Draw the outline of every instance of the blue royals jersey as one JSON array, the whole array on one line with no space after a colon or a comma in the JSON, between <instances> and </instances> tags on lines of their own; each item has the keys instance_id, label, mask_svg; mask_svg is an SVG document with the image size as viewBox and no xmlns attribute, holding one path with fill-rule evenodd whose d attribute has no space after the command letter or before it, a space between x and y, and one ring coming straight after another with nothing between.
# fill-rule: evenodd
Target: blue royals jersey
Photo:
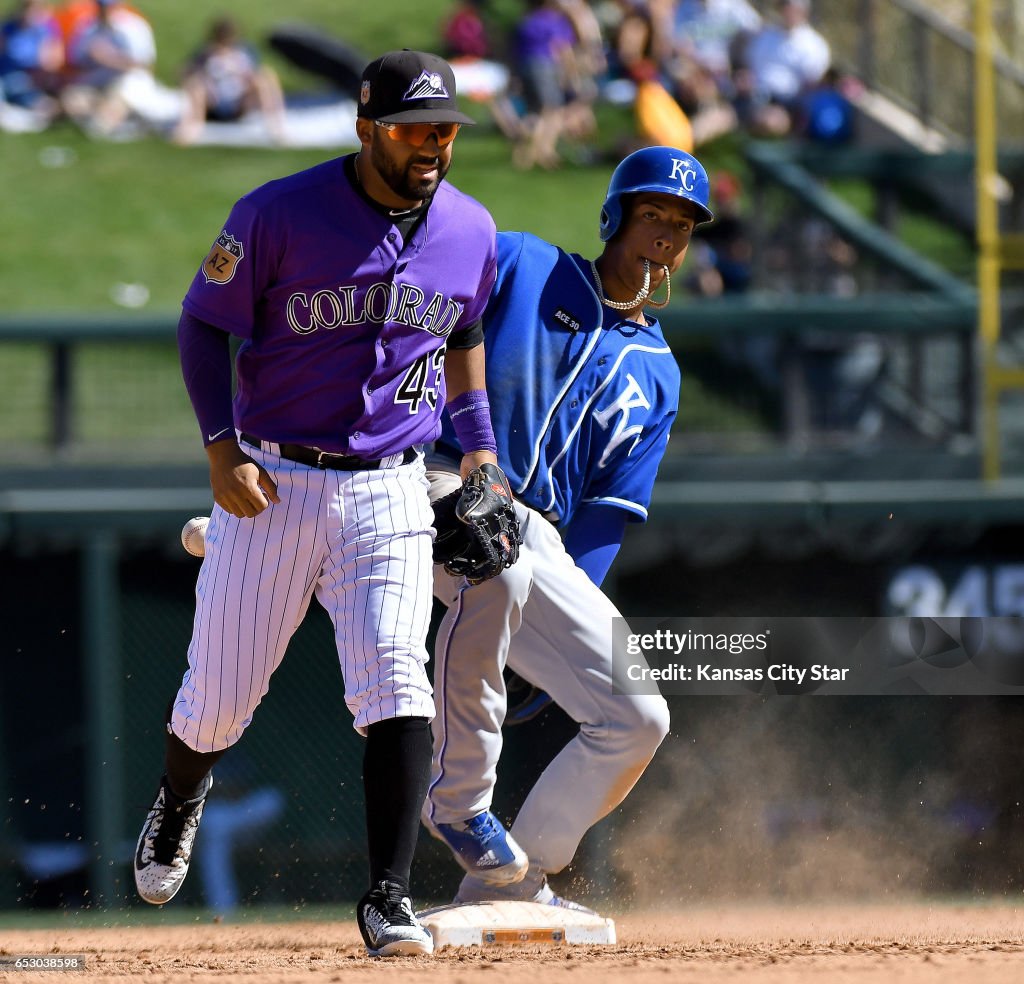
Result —
<instances>
[{"instance_id":1,"label":"blue royals jersey","mask_svg":"<svg viewBox=\"0 0 1024 984\"><path fill-rule=\"evenodd\" d=\"M632 520L645 521L655 478L678 407L681 374L656 320L646 326L620 319L601 305L590 276L588 262L526 233L498 233L498 278L484 314L487 386L500 463L518 497L565 528L582 503L596 503L626 510ZM453 428L445 415L442 440L457 448Z\"/></svg>"}]
</instances>

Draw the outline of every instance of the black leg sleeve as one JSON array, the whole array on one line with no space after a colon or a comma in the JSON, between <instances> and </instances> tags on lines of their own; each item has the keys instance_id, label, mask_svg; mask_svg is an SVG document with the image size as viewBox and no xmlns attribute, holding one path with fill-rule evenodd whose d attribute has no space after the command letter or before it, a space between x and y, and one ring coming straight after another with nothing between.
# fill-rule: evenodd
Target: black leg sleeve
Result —
<instances>
[{"instance_id":1,"label":"black leg sleeve","mask_svg":"<svg viewBox=\"0 0 1024 984\"><path fill-rule=\"evenodd\" d=\"M426 718L400 717L368 725L363 769L371 887L383 880L396 881L408 893L411 868L420 824L420 813L429 783L432 748L429 722Z\"/></svg>"},{"instance_id":2,"label":"black leg sleeve","mask_svg":"<svg viewBox=\"0 0 1024 984\"><path fill-rule=\"evenodd\" d=\"M165 772L172 791L182 799L193 799L202 792L214 764L222 757L226 750L208 753L195 752L172 732L170 726L170 714L171 708L169 704L165 722Z\"/></svg>"}]
</instances>

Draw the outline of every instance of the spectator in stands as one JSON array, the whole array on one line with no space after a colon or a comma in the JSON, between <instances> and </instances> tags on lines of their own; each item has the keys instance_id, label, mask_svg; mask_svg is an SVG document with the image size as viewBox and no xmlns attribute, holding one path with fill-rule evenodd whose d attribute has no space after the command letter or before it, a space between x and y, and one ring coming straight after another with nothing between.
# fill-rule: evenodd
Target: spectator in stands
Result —
<instances>
[{"instance_id":1,"label":"spectator in stands","mask_svg":"<svg viewBox=\"0 0 1024 984\"><path fill-rule=\"evenodd\" d=\"M59 71L63 64L64 52L59 27L46 4L38 0L19 0L9 18L0 25L0 98L7 103L27 111L40 128L50 122L58 114L59 104L53 96L57 89Z\"/></svg>"},{"instance_id":2,"label":"spectator in stands","mask_svg":"<svg viewBox=\"0 0 1024 984\"><path fill-rule=\"evenodd\" d=\"M737 118L730 102L720 93L715 80L685 54L689 49L686 44L678 45L674 33L674 5L668 0L619 0L621 15L614 37L613 58L614 71L627 77L635 87L634 105L640 142L648 144L652 143L694 148L736 128Z\"/></svg>"},{"instance_id":3,"label":"spectator in stands","mask_svg":"<svg viewBox=\"0 0 1024 984\"><path fill-rule=\"evenodd\" d=\"M634 111L635 131L620 148L621 153L629 153L643 146L658 145L674 146L691 152L694 148L694 135L691 121L671 92L672 85L669 75L669 61L672 55L671 4L665 0L618 0L618 19L612 32L610 72L616 80L615 87L621 95L616 100L626 102L622 97L628 92Z\"/></svg>"},{"instance_id":4,"label":"spectator in stands","mask_svg":"<svg viewBox=\"0 0 1024 984\"><path fill-rule=\"evenodd\" d=\"M559 0L558 5L572 25L576 36L576 48L582 58L590 61L589 68L596 76L606 69L605 43L601 24L589 0Z\"/></svg>"},{"instance_id":5,"label":"spectator in stands","mask_svg":"<svg viewBox=\"0 0 1024 984\"><path fill-rule=\"evenodd\" d=\"M528 168L538 165L548 169L557 167L560 161L557 145L567 125L566 99L567 66L571 58L575 35L572 24L559 7L557 0L527 0L528 10L514 28L514 54L515 70L522 83L527 112L524 121L526 136L516 149L513 160L517 167Z\"/></svg>"},{"instance_id":6,"label":"spectator in stands","mask_svg":"<svg viewBox=\"0 0 1024 984\"><path fill-rule=\"evenodd\" d=\"M672 75L676 86L676 95L685 110L693 115L700 107L731 101L734 94L733 74L740 61L740 55L746 43L762 26L761 17L747 0L679 0L675 8L673 31L674 50Z\"/></svg>"},{"instance_id":7,"label":"spectator in stands","mask_svg":"<svg viewBox=\"0 0 1024 984\"><path fill-rule=\"evenodd\" d=\"M482 13L486 0L456 0L456 6L441 23L442 53L452 66L459 94L487 106L496 124L505 137L514 142L525 139L526 132L510 93L511 72L507 66L498 60Z\"/></svg>"},{"instance_id":8,"label":"spectator in stands","mask_svg":"<svg viewBox=\"0 0 1024 984\"><path fill-rule=\"evenodd\" d=\"M660 75L671 58L673 50L672 33L672 6L670 0L617 0L618 14L610 42L611 54L611 69L614 75L637 80Z\"/></svg>"},{"instance_id":9,"label":"spectator in stands","mask_svg":"<svg viewBox=\"0 0 1024 984\"><path fill-rule=\"evenodd\" d=\"M446 18L442 26L443 56L448 60L455 58L487 58L492 51L481 10L485 0L457 0L455 8Z\"/></svg>"},{"instance_id":10,"label":"spectator in stands","mask_svg":"<svg viewBox=\"0 0 1024 984\"><path fill-rule=\"evenodd\" d=\"M810 141L830 146L848 144L854 137L855 114L849 93L858 87L859 83L853 79L842 79L835 68L829 68L819 84L807 94L802 106L801 134Z\"/></svg>"},{"instance_id":11,"label":"spectator in stands","mask_svg":"<svg viewBox=\"0 0 1024 984\"><path fill-rule=\"evenodd\" d=\"M156 47L152 28L141 14L113 0L95 0L94 14L79 25L69 44L68 57L71 77L62 95L62 101L67 114L93 136L110 137L131 135L133 124L158 125L180 115L180 98L172 96L157 83L153 75Z\"/></svg>"},{"instance_id":12,"label":"spectator in stands","mask_svg":"<svg viewBox=\"0 0 1024 984\"><path fill-rule=\"evenodd\" d=\"M191 144L198 138L206 121L233 122L255 109L261 113L271 137L276 144L284 141L284 100L278 76L270 67L262 65L255 50L241 40L237 26L231 18L221 17L211 24L205 44L191 59L184 72L183 85L186 100L181 119L173 134L173 139L180 144Z\"/></svg>"},{"instance_id":13,"label":"spectator in stands","mask_svg":"<svg viewBox=\"0 0 1024 984\"><path fill-rule=\"evenodd\" d=\"M599 94L599 80L607 71L607 61L603 36L598 18L587 0L557 0L557 4L572 26L574 34L574 41L567 59L567 111L566 130L571 137L580 140L587 140L597 132L597 123L593 108Z\"/></svg>"},{"instance_id":14,"label":"spectator in stands","mask_svg":"<svg viewBox=\"0 0 1024 984\"><path fill-rule=\"evenodd\" d=\"M766 25L752 37L744 53L744 66L736 72L737 108L741 119L754 134L779 136L793 132L803 99L820 81L829 67L831 55L828 43L809 23L809 0L779 0L780 22Z\"/></svg>"}]
</instances>

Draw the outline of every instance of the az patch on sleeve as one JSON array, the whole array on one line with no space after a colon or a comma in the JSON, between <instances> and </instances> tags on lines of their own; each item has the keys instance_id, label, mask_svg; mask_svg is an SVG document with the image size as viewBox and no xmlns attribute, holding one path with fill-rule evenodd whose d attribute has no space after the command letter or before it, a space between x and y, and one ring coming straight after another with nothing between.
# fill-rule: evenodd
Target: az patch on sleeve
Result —
<instances>
[{"instance_id":1,"label":"az patch on sleeve","mask_svg":"<svg viewBox=\"0 0 1024 984\"><path fill-rule=\"evenodd\" d=\"M224 229L213 245L203 264L203 273L207 283L226 284L232 280L238 265L245 255L243 245Z\"/></svg>"}]
</instances>

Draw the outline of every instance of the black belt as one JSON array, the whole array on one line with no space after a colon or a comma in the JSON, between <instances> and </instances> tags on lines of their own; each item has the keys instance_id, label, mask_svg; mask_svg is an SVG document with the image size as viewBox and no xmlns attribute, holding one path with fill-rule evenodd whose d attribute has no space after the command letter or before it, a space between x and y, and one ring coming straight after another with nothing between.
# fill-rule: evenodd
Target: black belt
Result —
<instances>
[{"instance_id":1,"label":"black belt","mask_svg":"<svg viewBox=\"0 0 1024 984\"><path fill-rule=\"evenodd\" d=\"M364 459L357 456L322 451L318 448L288 443L277 444L277 453L283 458L313 467L336 470L375 470L380 468L383 461L394 456L387 456L381 459ZM401 464L410 464L418 454L415 448L410 447L401 453ZM262 439L243 432L240 439L255 447L262 447Z\"/></svg>"}]
</instances>

